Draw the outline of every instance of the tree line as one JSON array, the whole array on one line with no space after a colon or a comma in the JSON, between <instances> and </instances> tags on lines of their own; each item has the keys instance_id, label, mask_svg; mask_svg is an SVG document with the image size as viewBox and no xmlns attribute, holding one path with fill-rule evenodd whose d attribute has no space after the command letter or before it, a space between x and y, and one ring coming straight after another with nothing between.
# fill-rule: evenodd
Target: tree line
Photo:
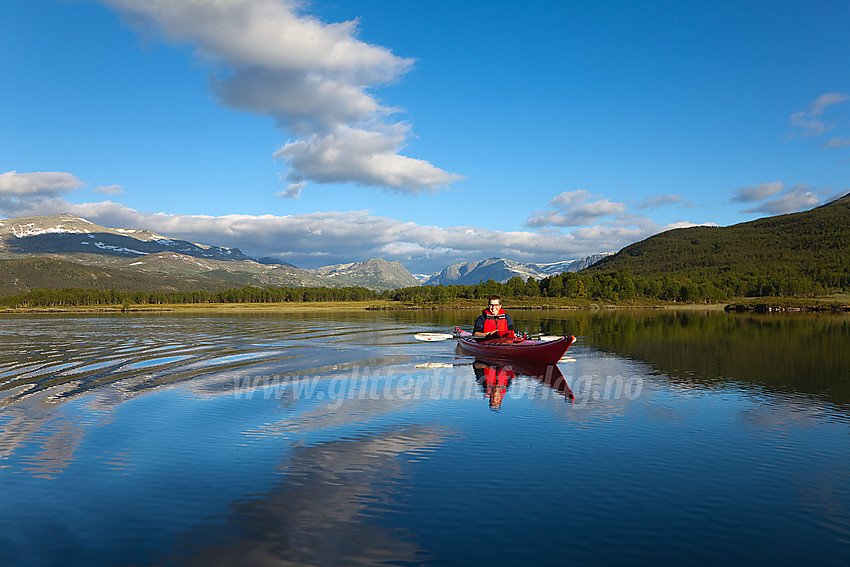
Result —
<instances>
[{"instance_id":1,"label":"tree line","mask_svg":"<svg viewBox=\"0 0 850 567\"><path fill-rule=\"evenodd\" d=\"M691 278L678 274L652 277L634 275L630 269L605 273L562 273L537 280L532 277L524 280L517 275L503 284L492 280L473 285L423 286L410 287L384 292L383 298L414 303L442 303L457 299L480 299L495 294L512 298L562 298L600 302L625 303L639 300L648 301L666 301L692 303L713 303L725 301L735 297L811 297L850 287L850 276L826 270L809 273L800 273L794 270L755 270L749 274L731 273L720 273L710 278Z\"/></svg>"},{"instance_id":2,"label":"tree line","mask_svg":"<svg viewBox=\"0 0 850 567\"><path fill-rule=\"evenodd\" d=\"M721 273L711 278L691 278L678 274L653 277L635 275L628 269L605 273L564 273L539 279L514 277L503 283L490 280L473 285L415 286L379 292L361 287L281 287L261 288L249 286L219 291L130 292L68 288L60 289L39 289L0 298L0 305L8 307L61 307L72 306L192 304L205 303L259 303L385 300L416 304L443 304L464 300L478 300L496 294L507 298L538 300L548 298L562 298L578 301L617 303L664 301L691 303L718 303L737 297L809 297L850 288L850 276L826 270L803 273L793 270L755 270L749 274Z\"/></svg>"},{"instance_id":3,"label":"tree line","mask_svg":"<svg viewBox=\"0 0 850 567\"><path fill-rule=\"evenodd\" d=\"M216 291L206 291L144 292L140 291L130 292L111 290L97 290L70 288L56 289L38 289L15 295L0 298L0 305L8 307L60 307L114 305L152 305L175 304L224 303L259 303L374 300L378 298L377 292L363 287L342 287L338 288L316 287L282 287L262 288L248 286L239 288Z\"/></svg>"}]
</instances>

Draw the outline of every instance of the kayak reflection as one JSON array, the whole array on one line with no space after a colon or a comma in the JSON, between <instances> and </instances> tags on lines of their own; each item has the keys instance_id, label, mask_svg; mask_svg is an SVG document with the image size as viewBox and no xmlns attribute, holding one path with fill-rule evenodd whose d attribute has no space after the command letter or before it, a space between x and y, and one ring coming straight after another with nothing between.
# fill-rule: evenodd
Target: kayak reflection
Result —
<instances>
[{"instance_id":1,"label":"kayak reflection","mask_svg":"<svg viewBox=\"0 0 850 567\"><path fill-rule=\"evenodd\" d=\"M505 395L513 380L518 375L527 376L537 380L563 395L566 401L573 402L574 396L564 376L556 364L548 364L525 361L507 361L477 358L472 365L477 380L489 400L490 408L495 410L500 408Z\"/></svg>"}]
</instances>

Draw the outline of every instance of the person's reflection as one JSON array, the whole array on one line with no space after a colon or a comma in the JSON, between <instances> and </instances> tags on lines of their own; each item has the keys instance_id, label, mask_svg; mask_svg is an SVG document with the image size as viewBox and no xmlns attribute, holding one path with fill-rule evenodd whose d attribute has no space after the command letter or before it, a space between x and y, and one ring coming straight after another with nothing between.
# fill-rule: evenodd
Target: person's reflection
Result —
<instances>
[{"instance_id":1,"label":"person's reflection","mask_svg":"<svg viewBox=\"0 0 850 567\"><path fill-rule=\"evenodd\" d=\"M502 401L505 395L507 389L515 376L515 373L510 369L498 364L476 360L473 364L473 368L478 381L481 385L485 393L489 398L489 405L491 409L496 410L500 409Z\"/></svg>"},{"instance_id":2,"label":"person's reflection","mask_svg":"<svg viewBox=\"0 0 850 567\"><path fill-rule=\"evenodd\" d=\"M500 362L493 360L476 359L473 364L476 379L489 399L491 409L496 410L500 409L502 401L508 388L516 376L520 375L532 378L564 396L566 402L574 402L574 396L570 387L558 366L553 364L546 364L527 361L510 361Z\"/></svg>"}]
</instances>

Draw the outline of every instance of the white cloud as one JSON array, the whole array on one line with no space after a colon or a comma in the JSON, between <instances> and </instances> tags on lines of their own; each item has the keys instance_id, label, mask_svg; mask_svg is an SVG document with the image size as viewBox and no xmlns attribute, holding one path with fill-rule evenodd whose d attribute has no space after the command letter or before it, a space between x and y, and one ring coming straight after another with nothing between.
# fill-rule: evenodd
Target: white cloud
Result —
<instances>
[{"instance_id":1,"label":"white cloud","mask_svg":"<svg viewBox=\"0 0 850 567\"><path fill-rule=\"evenodd\" d=\"M18 197L53 196L73 190L85 185L72 174L63 172L42 172L20 173L13 170L0 174L0 196L5 197L13 196Z\"/></svg>"},{"instance_id":2,"label":"white cloud","mask_svg":"<svg viewBox=\"0 0 850 567\"><path fill-rule=\"evenodd\" d=\"M549 226L568 227L574 227L590 225L607 216L616 216L624 214L627 208L621 203L611 202L609 198L590 201L591 194L584 190L564 191L552 199L549 204L550 209L546 211L538 211L530 217L525 224L530 227L545 227Z\"/></svg>"},{"instance_id":3,"label":"white cloud","mask_svg":"<svg viewBox=\"0 0 850 567\"><path fill-rule=\"evenodd\" d=\"M236 68L260 68L322 73L350 78L351 82L382 83L391 80L410 66L412 61L394 56L388 49L363 43L355 38L357 25L354 21L326 24L311 16L298 12L303 3L286 0L101 0L106 4L117 8L129 17L133 23L163 35L167 40L193 43L200 56Z\"/></svg>"},{"instance_id":4,"label":"white cloud","mask_svg":"<svg viewBox=\"0 0 850 567\"><path fill-rule=\"evenodd\" d=\"M293 0L124 0L100 0L120 11L135 27L161 34L168 41L192 44L197 55L215 69L209 83L223 104L274 118L278 124L300 139L288 143L274 155L287 164L289 187L277 195L296 198L307 181L322 183L353 183L413 192L445 186L462 178L446 172L425 161L404 156L398 153L412 134L408 125L388 121L399 110L382 105L369 93L369 89L395 80L412 68L413 60L396 56L390 50L357 40L357 22L325 23L300 11L302 4ZM360 143L379 148L376 154L369 154Z\"/></svg>"},{"instance_id":5,"label":"white cloud","mask_svg":"<svg viewBox=\"0 0 850 567\"><path fill-rule=\"evenodd\" d=\"M814 207L821 204L821 200L818 192L814 191L811 187L803 185L799 185L791 188L781 195L775 198L768 200L757 206L743 211L746 213L766 213L772 215L796 212Z\"/></svg>"},{"instance_id":6,"label":"white cloud","mask_svg":"<svg viewBox=\"0 0 850 567\"><path fill-rule=\"evenodd\" d=\"M850 96L842 93L827 93L820 96L814 101L808 105L807 110L796 112L790 115L789 119L791 126L797 129L797 134L802 137L817 136L834 128L834 124L829 123L824 121L820 118L828 107L834 105L850 100Z\"/></svg>"},{"instance_id":7,"label":"white cloud","mask_svg":"<svg viewBox=\"0 0 850 567\"><path fill-rule=\"evenodd\" d=\"M246 69L233 72L224 79L213 79L211 84L222 103L258 114L273 116L281 127L288 128L299 135L332 128L336 125L358 123L376 115L391 114L390 110L381 106L360 87L338 80L315 74L265 69Z\"/></svg>"},{"instance_id":8,"label":"white cloud","mask_svg":"<svg viewBox=\"0 0 850 567\"><path fill-rule=\"evenodd\" d=\"M286 198L299 198L301 190L306 184L306 182L298 182L289 184L285 189L281 191L276 194L277 197Z\"/></svg>"},{"instance_id":9,"label":"white cloud","mask_svg":"<svg viewBox=\"0 0 850 567\"><path fill-rule=\"evenodd\" d=\"M836 199L845 194L846 190L837 190L831 187L819 188L801 184L786 187L784 183L778 181L737 189L731 201L742 203L761 203L742 211L747 214L758 213L765 213L771 215L784 214L802 211Z\"/></svg>"},{"instance_id":10,"label":"white cloud","mask_svg":"<svg viewBox=\"0 0 850 567\"><path fill-rule=\"evenodd\" d=\"M235 247L254 257L273 256L302 267L312 267L379 257L388 260L398 260L415 273L435 273L449 264L495 256L524 261L547 262L577 258L600 252L613 251L665 229L645 218L629 227L586 227L570 233L490 230L467 226L446 227L426 226L372 214L368 211L328 212L283 216L267 215L232 215L218 216L153 213L138 211L111 201L73 204L60 197L47 197L34 200L0 199L0 212L8 217L71 213L103 225L118 228L146 228L161 234L206 244Z\"/></svg>"},{"instance_id":11,"label":"white cloud","mask_svg":"<svg viewBox=\"0 0 850 567\"><path fill-rule=\"evenodd\" d=\"M400 124L385 127L381 132L341 126L326 134L312 136L308 139L289 143L275 153L275 157L286 160L293 168L287 178L295 186L302 186L305 180L310 179L323 183L333 183L349 181L366 186L379 185L400 191L414 191L433 190L459 180L460 176L449 174L424 161L399 155L398 150L408 134L408 126Z\"/></svg>"},{"instance_id":12,"label":"white cloud","mask_svg":"<svg viewBox=\"0 0 850 567\"><path fill-rule=\"evenodd\" d=\"M732 199L733 202L756 202L761 201L778 194L782 192L785 185L781 182L769 182L750 187L744 187L735 190L735 194Z\"/></svg>"}]
</instances>

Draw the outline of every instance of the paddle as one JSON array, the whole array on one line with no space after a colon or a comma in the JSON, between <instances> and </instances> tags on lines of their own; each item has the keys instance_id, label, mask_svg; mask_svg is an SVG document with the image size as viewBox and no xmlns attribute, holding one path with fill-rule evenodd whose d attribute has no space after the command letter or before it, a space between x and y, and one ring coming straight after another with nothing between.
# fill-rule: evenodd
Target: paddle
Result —
<instances>
[{"instance_id":1,"label":"paddle","mask_svg":"<svg viewBox=\"0 0 850 567\"><path fill-rule=\"evenodd\" d=\"M423 332L415 334L414 338L421 341L441 341L454 338L459 335L443 333ZM474 337L467 332L466 335L461 335L475 340L479 342L499 337L489 336Z\"/></svg>"},{"instance_id":2,"label":"paddle","mask_svg":"<svg viewBox=\"0 0 850 567\"><path fill-rule=\"evenodd\" d=\"M424 332L415 334L414 338L421 341L441 341L454 338L454 334L440 333ZM533 340L548 341L556 340L561 338L560 336L542 335L544 336L534 337ZM476 340L486 340L493 337L477 337Z\"/></svg>"},{"instance_id":3,"label":"paddle","mask_svg":"<svg viewBox=\"0 0 850 567\"><path fill-rule=\"evenodd\" d=\"M419 363L414 366L415 369L423 369L444 368L451 368L456 365L449 363L440 363L431 362L427 363Z\"/></svg>"},{"instance_id":4,"label":"paddle","mask_svg":"<svg viewBox=\"0 0 850 567\"><path fill-rule=\"evenodd\" d=\"M441 341L453 338L454 337L452 334L440 333L429 333L418 333L414 335L414 338L421 341Z\"/></svg>"}]
</instances>

